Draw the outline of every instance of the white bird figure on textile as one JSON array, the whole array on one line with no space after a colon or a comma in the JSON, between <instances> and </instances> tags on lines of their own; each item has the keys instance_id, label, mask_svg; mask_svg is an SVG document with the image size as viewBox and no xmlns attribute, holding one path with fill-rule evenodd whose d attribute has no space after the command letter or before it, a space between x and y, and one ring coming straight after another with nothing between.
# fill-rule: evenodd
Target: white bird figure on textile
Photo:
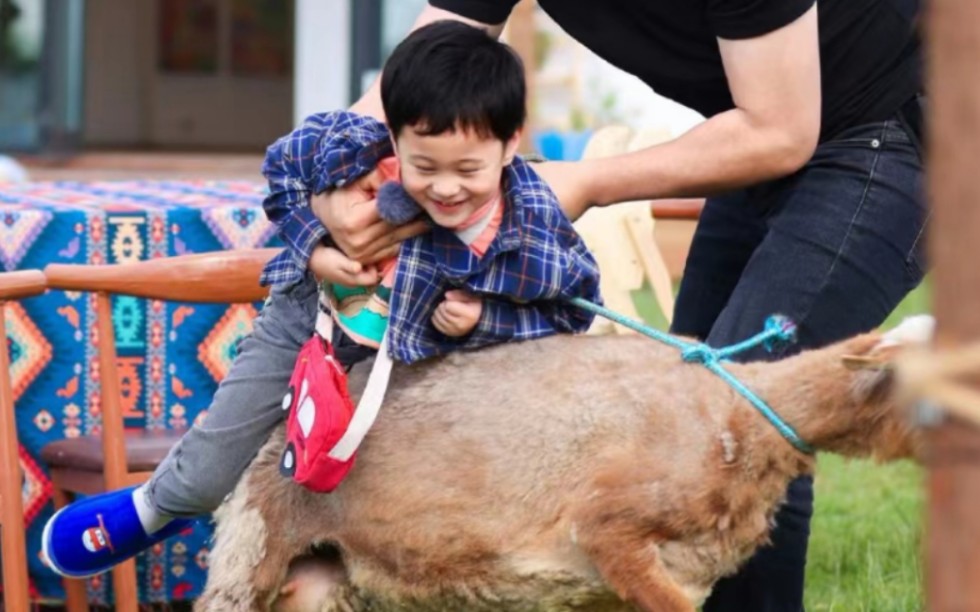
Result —
<instances>
[{"instance_id":1,"label":"white bird figure on textile","mask_svg":"<svg viewBox=\"0 0 980 612\"><path fill-rule=\"evenodd\" d=\"M29 181L29 175L24 167L11 157L0 155L0 184L9 183L25 183Z\"/></svg>"}]
</instances>

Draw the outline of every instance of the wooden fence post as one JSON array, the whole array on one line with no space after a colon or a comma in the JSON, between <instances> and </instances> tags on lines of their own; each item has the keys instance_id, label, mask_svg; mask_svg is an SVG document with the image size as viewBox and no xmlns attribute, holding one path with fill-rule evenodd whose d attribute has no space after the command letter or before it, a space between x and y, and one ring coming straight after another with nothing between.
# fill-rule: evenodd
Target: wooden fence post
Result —
<instances>
[{"instance_id":1,"label":"wooden fence post","mask_svg":"<svg viewBox=\"0 0 980 612\"><path fill-rule=\"evenodd\" d=\"M965 0L933 0L926 4L928 120L928 196L933 211L930 232L930 252L934 278L934 309L938 320L937 343L939 350L980 342L980 181L977 170L980 159L980 2ZM949 416L930 433L926 561L928 608L931 612L962 612L980 610L980 425ZM980 389L980 373L969 383Z\"/></svg>"}]
</instances>

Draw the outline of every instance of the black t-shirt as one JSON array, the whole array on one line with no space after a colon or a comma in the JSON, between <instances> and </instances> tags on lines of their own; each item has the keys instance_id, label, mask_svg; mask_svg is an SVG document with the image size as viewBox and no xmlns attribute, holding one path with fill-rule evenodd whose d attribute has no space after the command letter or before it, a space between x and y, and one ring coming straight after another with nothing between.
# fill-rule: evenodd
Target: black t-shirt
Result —
<instances>
[{"instance_id":1,"label":"black t-shirt","mask_svg":"<svg viewBox=\"0 0 980 612\"><path fill-rule=\"evenodd\" d=\"M815 0L539 0L539 4L559 25L596 54L647 83L655 91L709 117L734 107L721 61L717 38L732 39L749 38L767 33L794 21L811 7ZM915 26L919 0L819 0L818 11L822 80L822 140L832 137L846 128L892 117L899 107L922 89L920 45ZM432 5L484 23L495 24L505 21L517 0L429 0Z\"/></svg>"}]
</instances>

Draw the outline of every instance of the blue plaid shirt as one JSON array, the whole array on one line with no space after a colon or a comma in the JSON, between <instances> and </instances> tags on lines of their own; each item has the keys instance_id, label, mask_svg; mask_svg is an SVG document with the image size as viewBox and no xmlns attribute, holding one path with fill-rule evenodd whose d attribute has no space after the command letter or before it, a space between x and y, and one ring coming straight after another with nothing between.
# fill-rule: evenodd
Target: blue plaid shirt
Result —
<instances>
[{"instance_id":1,"label":"blue plaid shirt","mask_svg":"<svg viewBox=\"0 0 980 612\"><path fill-rule=\"evenodd\" d=\"M399 253L388 327L390 352L395 359L411 362L461 348L473 348L514 340L532 339L560 332L582 332L590 326L594 315L566 302L565 298L580 297L599 303L599 275L597 263L560 208L554 194L526 161L517 158L505 169L503 197L505 208L498 233L483 256L479 258L460 240L452 229L435 226L432 231L404 242ZM483 311L475 329L463 338L444 336L429 321L446 290L464 288L484 297Z\"/></svg>"},{"instance_id":2,"label":"blue plaid shirt","mask_svg":"<svg viewBox=\"0 0 980 612\"><path fill-rule=\"evenodd\" d=\"M266 266L260 280L263 285L292 284L303 279L314 247L327 236L327 231L310 207L311 196L346 184L370 172L380 159L392 154L389 132L385 125L372 118L345 111L315 114L307 118L299 128L275 141L267 150L262 170L269 183L269 194L263 203L267 218L277 226L279 236L287 247Z\"/></svg>"},{"instance_id":3,"label":"blue plaid shirt","mask_svg":"<svg viewBox=\"0 0 980 612\"><path fill-rule=\"evenodd\" d=\"M434 226L431 232L404 241L399 252L388 327L389 350L393 358L408 363L460 349L469 349L514 340L538 338L560 332L586 331L594 316L564 301L568 297L581 297L599 303L599 274L596 262L560 208L554 193L523 159L517 158L505 170L503 181L504 214L497 234L482 257L478 257L450 229ZM311 116L299 129L270 146L263 169L271 184L265 208L289 248L270 262L262 276L263 283L296 282L304 277L311 250L327 233L309 208L309 195L346 184L373 169L378 160L392 153L387 127L373 119L343 111ZM462 338L446 336L432 326L431 317L447 289L464 288L484 297L482 314L474 331Z\"/></svg>"}]
</instances>

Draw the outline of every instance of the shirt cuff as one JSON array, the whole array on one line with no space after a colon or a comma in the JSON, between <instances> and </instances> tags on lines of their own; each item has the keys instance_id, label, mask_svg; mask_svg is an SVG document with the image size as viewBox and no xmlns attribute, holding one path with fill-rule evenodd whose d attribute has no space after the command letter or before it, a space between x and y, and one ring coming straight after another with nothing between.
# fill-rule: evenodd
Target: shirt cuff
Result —
<instances>
[{"instance_id":1,"label":"shirt cuff","mask_svg":"<svg viewBox=\"0 0 980 612\"><path fill-rule=\"evenodd\" d=\"M773 2L761 2L755 4L765 4L765 6L750 10L733 11L725 13L717 12L708 15L712 30L717 37L729 40L737 40L757 37L779 29L791 23L800 17L815 4L815 0L777 0Z\"/></svg>"},{"instance_id":2,"label":"shirt cuff","mask_svg":"<svg viewBox=\"0 0 980 612\"><path fill-rule=\"evenodd\" d=\"M310 257L314 248L318 244L328 235L328 231L310 207L301 207L293 210L287 220L281 224L280 233L288 245L296 263L305 272L308 266Z\"/></svg>"}]
</instances>

